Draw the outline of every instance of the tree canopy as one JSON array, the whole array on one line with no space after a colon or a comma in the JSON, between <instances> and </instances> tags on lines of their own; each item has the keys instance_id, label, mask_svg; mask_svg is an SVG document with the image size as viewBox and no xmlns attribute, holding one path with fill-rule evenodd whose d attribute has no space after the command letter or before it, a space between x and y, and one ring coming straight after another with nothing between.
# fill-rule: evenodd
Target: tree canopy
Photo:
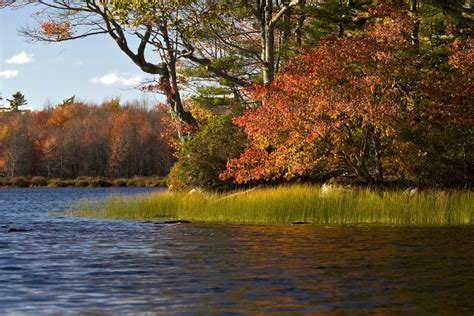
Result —
<instances>
[{"instance_id":1,"label":"tree canopy","mask_svg":"<svg viewBox=\"0 0 474 316\"><path fill-rule=\"evenodd\" d=\"M470 1L420 0L289 0L224 1L210 0L148 1L98 0L72 1L35 1L38 24L22 30L23 34L36 41L55 42L74 40L103 34L111 37L123 53L143 71L155 78L141 86L142 90L163 94L182 145L177 147L180 161L175 169L176 179L191 185L227 186L231 180L240 183L296 179L325 179L332 176L345 177L367 184L379 184L394 180L430 183L469 183L472 172L472 114L473 33L474 19ZM118 158L129 151L123 138L110 134L116 142L110 146L116 169L129 163ZM126 112L117 119L117 126L124 131L133 130ZM213 158L216 165L208 165Z\"/></svg>"}]
</instances>

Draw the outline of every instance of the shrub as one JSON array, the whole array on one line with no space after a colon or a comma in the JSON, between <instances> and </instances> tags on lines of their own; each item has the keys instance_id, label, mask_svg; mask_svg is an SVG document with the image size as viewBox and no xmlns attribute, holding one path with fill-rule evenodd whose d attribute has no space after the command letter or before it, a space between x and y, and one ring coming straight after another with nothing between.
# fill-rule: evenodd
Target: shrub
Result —
<instances>
[{"instance_id":1,"label":"shrub","mask_svg":"<svg viewBox=\"0 0 474 316\"><path fill-rule=\"evenodd\" d=\"M77 187L88 187L90 184L90 178L84 178L82 179L78 178L72 181L74 181L74 186Z\"/></svg>"},{"instance_id":2,"label":"shrub","mask_svg":"<svg viewBox=\"0 0 474 316\"><path fill-rule=\"evenodd\" d=\"M2 177L0 177L0 187L2 186L4 187L12 185L10 183L10 178Z\"/></svg>"},{"instance_id":3,"label":"shrub","mask_svg":"<svg viewBox=\"0 0 474 316\"><path fill-rule=\"evenodd\" d=\"M16 187L29 187L30 183L29 179L28 179L25 177L15 177L11 179L11 186Z\"/></svg>"},{"instance_id":4,"label":"shrub","mask_svg":"<svg viewBox=\"0 0 474 316\"><path fill-rule=\"evenodd\" d=\"M116 179L112 181L113 186L120 187L126 187L127 185L127 179L121 178L117 179Z\"/></svg>"},{"instance_id":5,"label":"shrub","mask_svg":"<svg viewBox=\"0 0 474 316\"><path fill-rule=\"evenodd\" d=\"M42 177L33 177L30 182L30 185L34 187L40 187L47 186L48 184L48 180L46 178Z\"/></svg>"},{"instance_id":6,"label":"shrub","mask_svg":"<svg viewBox=\"0 0 474 316\"><path fill-rule=\"evenodd\" d=\"M66 187L67 185L67 183L66 182L62 180L57 178L53 178L48 181L48 187Z\"/></svg>"},{"instance_id":7,"label":"shrub","mask_svg":"<svg viewBox=\"0 0 474 316\"><path fill-rule=\"evenodd\" d=\"M148 187L161 187L166 186L165 182L163 178L146 178L145 181L145 186Z\"/></svg>"},{"instance_id":8,"label":"shrub","mask_svg":"<svg viewBox=\"0 0 474 316\"><path fill-rule=\"evenodd\" d=\"M235 186L231 181L223 181L219 179L219 174L226 169L226 165L229 158L238 157L243 150L246 141L246 137L242 129L233 124L230 116L217 116L210 119L208 125L194 135L192 139L185 143L179 154L178 161L173 167L170 173L170 187L174 188L189 187L200 187L212 189L225 189Z\"/></svg>"},{"instance_id":9,"label":"shrub","mask_svg":"<svg viewBox=\"0 0 474 316\"><path fill-rule=\"evenodd\" d=\"M111 183L105 179L101 177L97 177L90 180L89 185L91 187L108 187L112 185L112 183Z\"/></svg>"},{"instance_id":10,"label":"shrub","mask_svg":"<svg viewBox=\"0 0 474 316\"><path fill-rule=\"evenodd\" d=\"M143 178L139 177L135 177L133 178L128 180L127 182L127 186L132 187L145 187L145 182Z\"/></svg>"}]
</instances>

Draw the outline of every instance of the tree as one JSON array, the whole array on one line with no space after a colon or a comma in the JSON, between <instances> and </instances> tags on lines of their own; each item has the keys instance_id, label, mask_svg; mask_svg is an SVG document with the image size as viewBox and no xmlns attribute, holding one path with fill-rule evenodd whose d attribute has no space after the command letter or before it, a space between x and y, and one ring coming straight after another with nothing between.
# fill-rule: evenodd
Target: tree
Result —
<instances>
[{"instance_id":1,"label":"tree","mask_svg":"<svg viewBox=\"0 0 474 316\"><path fill-rule=\"evenodd\" d=\"M7 99L8 102L9 100L10 106L10 110L13 111L19 111L19 107L24 106L22 105L27 105L27 102L24 95L19 91L12 95L12 99Z\"/></svg>"},{"instance_id":2,"label":"tree","mask_svg":"<svg viewBox=\"0 0 474 316\"><path fill-rule=\"evenodd\" d=\"M160 119L165 115L162 110L151 108L146 104L130 103L126 105L120 104L119 99L113 99L98 106L77 101L62 103L42 111L20 112L6 112L0 114L0 173L16 176L39 176L69 178L81 176L111 176L122 177L143 176L165 176L174 161L172 148L160 138L165 126ZM117 163L115 169L110 168L115 159Z\"/></svg>"},{"instance_id":3,"label":"tree","mask_svg":"<svg viewBox=\"0 0 474 316\"><path fill-rule=\"evenodd\" d=\"M178 87L175 66L178 52L174 50L176 38L170 37L169 30L170 22L167 15L176 7L172 3L168 5L161 1L151 1L153 11L156 15L147 14L145 20L141 14L144 2L138 1L112 1L106 4L102 1L89 0L80 2L70 1L59 1L52 3L48 1L36 1L42 8L36 16L41 20L38 28L24 29L24 34L37 41L58 42L78 39L101 34L107 34L114 40L119 48L143 71L150 74L159 76L158 83L159 88L164 93L171 111L178 122L185 125L195 126L195 120L182 105ZM162 59L160 63L152 62L147 58L146 50L159 49ZM135 37L138 41L137 47L132 47L130 37Z\"/></svg>"},{"instance_id":4,"label":"tree","mask_svg":"<svg viewBox=\"0 0 474 316\"><path fill-rule=\"evenodd\" d=\"M16 111L8 113L8 120L0 133L3 134L0 138L0 154L5 162L4 167L7 174L12 177L20 175L28 174L31 166L32 156L33 141L28 131L28 128L31 123L31 118L28 114L24 115Z\"/></svg>"},{"instance_id":5,"label":"tree","mask_svg":"<svg viewBox=\"0 0 474 316\"><path fill-rule=\"evenodd\" d=\"M108 34L131 60L146 73L159 76L157 82L152 89L162 91L177 122L191 126L185 130L196 129L196 122L190 113L184 108L180 93L180 87L183 83L177 72L178 63L196 65L204 69L208 76L218 78L220 82L232 87L234 93L238 92L237 88L251 85L251 81L248 75L236 66L229 66L235 55L248 60L257 60L257 65L262 71L264 83L270 82L273 78L277 61L275 50L275 33L281 20L289 16L290 11L300 4L300 0L284 1L259 0L254 4L247 1L239 1L235 7L215 1L129 1L117 0L108 2L88 0L83 2L63 1L52 2L46 1L36 1L43 9L36 15L40 21L40 28L26 29L22 32L34 40L53 42L72 40L102 34ZM249 38L253 43L255 31L260 33L260 46L255 53L243 45L232 45L228 40L225 28L241 39ZM158 50L160 58L160 63L150 61L146 52L151 50ZM208 43L214 43L215 52L220 52L217 56L208 50ZM212 30L213 38L203 35L200 30ZM138 41L137 47L132 47L134 41L130 37L135 37ZM202 13L213 20L202 19ZM222 23L235 23L227 28ZM244 28L239 36L239 25ZM211 24L216 24L220 29L213 28ZM227 63L220 62L227 59Z\"/></svg>"},{"instance_id":6,"label":"tree","mask_svg":"<svg viewBox=\"0 0 474 316\"><path fill-rule=\"evenodd\" d=\"M208 124L193 137L189 142L185 143L183 147L178 154L179 160L173 167L170 173L170 185L175 188L186 187L200 187L214 189L219 189L228 188L233 186L231 181L223 181L219 178L219 174L225 170L228 159L237 157L242 151L246 140L246 136L241 129L233 124L230 116L223 115L211 118Z\"/></svg>"},{"instance_id":7,"label":"tree","mask_svg":"<svg viewBox=\"0 0 474 316\"><path fill-rule=\"evenodd\" d=\"M450 171L457 176L438 178L436 168L448 172L447 163L464 160L465 170L472 170L472 164L462 156L462 151L472 143L472 117L467 114L472 108L472 98L466 97L472 89L472 80L468 74L473 61L467 55L452 52L450 66L447 59L438 61L430 55L420 55L410 39L415 21L408 15L387 6L379 6L372 12L380 19L352 37L337 40L328 38L316 49L309 52L288 65L285 72L277 76L272 84L265 86L257 85L252 93L263 101L260 107L250 110L234 120L236 124L243 127L251 141L240 158L228 160L227 171L221 174L222 179L234 178L237 183L284 178L307 177L325 178L334 175L349 175L366 184L382 183L388 174L391 178L410 177L419 181L464 181L457 172ZM449 87L449 94L441 87ZM454 68L459 60L459 70ZM454 143L464 144L455 148Z\"/></svg>"}]
</instances>

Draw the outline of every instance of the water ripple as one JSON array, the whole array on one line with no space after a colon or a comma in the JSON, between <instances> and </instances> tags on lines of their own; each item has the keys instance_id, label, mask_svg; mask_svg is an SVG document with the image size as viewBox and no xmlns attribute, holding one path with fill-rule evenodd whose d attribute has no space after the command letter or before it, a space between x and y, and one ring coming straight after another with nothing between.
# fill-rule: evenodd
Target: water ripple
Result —
<instances>
[{"instance_id":1,"label":"water ripple","mask_svg":"<svg viewBox=\"0 0 474 316\"><path fill-rule=\"evenodd\" d=\"M304 313L380 314L407 313L417 314L472 313L474 309L474 271L474 229L470 227L403 228L399 227L338 227L275 225L233 225L215 224L157 225L139 222L96 220L48 216L48 210L61 211L80 198L99 199L113 193L132 194L143 192L137 189L72 189L0 189L0 314L113 314L149 312L155 314L166 312L199 314L240 313ZM32 231L21 233L5 233L9 227L27 228Z\"/></svg>"}]
</instances>

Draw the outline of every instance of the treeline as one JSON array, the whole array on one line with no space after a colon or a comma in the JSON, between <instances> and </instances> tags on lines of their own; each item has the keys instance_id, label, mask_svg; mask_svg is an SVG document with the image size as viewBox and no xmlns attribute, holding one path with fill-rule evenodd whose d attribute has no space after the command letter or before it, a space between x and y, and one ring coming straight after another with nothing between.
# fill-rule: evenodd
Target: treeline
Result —
<instances>
[{"instance_id":1,"label":"treeline","mask_svg":"<svg viewBox=\"0 0 474 316\"><path fill-rule=\"evenodd\" d=\"M56 106L40 111L24 111L14 110L0 112L0 175L11 177L23 176L30 177L39 176L49 178L76 178L82 176L117 178L131 178L137 176L166 176L174 161L173 151L166 140L161 137L166 131L164 120L166 112L158 108L151 108L145 104L135 103L121 105L118 99L113 99L98 106L76 101L72 98Z\"/></svg>"}]
</instances>

